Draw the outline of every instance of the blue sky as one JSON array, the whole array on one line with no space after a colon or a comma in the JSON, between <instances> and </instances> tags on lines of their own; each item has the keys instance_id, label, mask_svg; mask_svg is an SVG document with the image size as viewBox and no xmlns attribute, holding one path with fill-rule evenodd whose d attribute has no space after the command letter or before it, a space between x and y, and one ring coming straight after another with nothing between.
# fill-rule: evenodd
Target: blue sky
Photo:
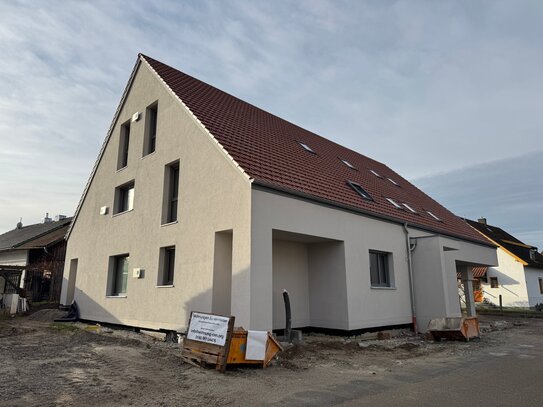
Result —
<instances>
[{"instance_id":1,"label":"blue sky","mask_svg":"<svg viewBox=\"0 0 543 407\"><path fill-rule=\"evenodd\" d=\"M543 166L543 118L541 111L543 90L543 3L539 1L299 1L60 1L22 1L0 2L0 197L0 232L12 229L20 216L25 224L37 222L45 214L73 214L138 52L152 56L301 126L388 164L457 214L475 218L484 214L492 224L505 227L522 239L543 248L542 182Z\"/></svg>"}]
</instances>

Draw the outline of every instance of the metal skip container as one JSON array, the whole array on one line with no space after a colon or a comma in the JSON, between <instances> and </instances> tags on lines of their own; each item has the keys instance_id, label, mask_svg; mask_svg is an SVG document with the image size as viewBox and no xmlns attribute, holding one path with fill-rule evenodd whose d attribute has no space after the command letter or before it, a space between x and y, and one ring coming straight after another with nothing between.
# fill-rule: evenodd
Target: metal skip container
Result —
<instances>
[{"instance_id":1,"label":"metal skip container","mask_svg":"<svg viewBox=\"0 0 543 407\"><path fill-rule=\"evenodd\" d=\"M448 318L436 318L431 320L428 326L428 331L434 340L448 339L453 340L461 340L468 341L472 338L478 338L480 335L478 317L450 317Z\"/></svg>"},{"instance_id":2,"label":"metal skip container","mask_svg":"<svg viewBox=\"0 0 543 407\"><path fill-rule=\"evenodd\" d=\"M283 350L282 347L272 334L268 332L265 333L265 338L262 359L257 360L247 359L247 349L249 332L241 328L235 328L233 333L227 360L227 365L236 364L255 364L260 365L263 367L267 367L271 361L277 354L278 352Z\"/></svg>"}]
</instances>

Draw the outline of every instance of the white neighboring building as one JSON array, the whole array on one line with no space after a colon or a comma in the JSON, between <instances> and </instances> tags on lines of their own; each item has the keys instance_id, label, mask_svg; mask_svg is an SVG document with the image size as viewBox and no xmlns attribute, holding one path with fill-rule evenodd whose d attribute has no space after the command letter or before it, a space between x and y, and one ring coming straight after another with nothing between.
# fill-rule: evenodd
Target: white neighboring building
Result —
<instances>
[{"instance_id":1,"label":"white neighboring building","mask_svg":"<svg viewBox=\"0 0 543 407\"><path fill-rule=\"evenodd\" d=\"M484 291L484 299L498 306L500 294L502 298L502 305L510 307L533 307L538 304L543 304L543 255L539 253L536 247L525 244L499 227L487 224L486 219L482 218L477 221L466 220L470 225L493 243L498 246L498 266L488 268L486 276L481 278L481 286Z\"/></svg>"},{"instance_id":2,"label":"white neighboring building","mask_svg":"<svg viewBox=\"0 0 543 407\"><path fill-rule=\"evenodd\" d=\"M191 310L235 315L236 325L259 330L284 329L283 288L291 294L293 327L350 331L385 326L412 325L416 320L423 331L431 318L461 316L456 280L457 271L471 285L472 267L497 264L495 247L467 224L387 166L297 126L151 58L140 54L69 230L62 300L64 304L77 301L83 319L156 329L184 330Z\"/></svg>"}]
</instances>

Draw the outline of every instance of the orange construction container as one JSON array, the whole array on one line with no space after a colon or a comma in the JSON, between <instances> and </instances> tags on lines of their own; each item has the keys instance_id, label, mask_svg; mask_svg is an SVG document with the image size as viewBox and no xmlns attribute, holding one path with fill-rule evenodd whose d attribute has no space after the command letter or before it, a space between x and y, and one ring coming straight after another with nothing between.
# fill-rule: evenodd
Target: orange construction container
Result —
<instances>
[{"instance_id":1,"label":"orange construction container","mask_svg":"<svg viewBox=\"0 0 543 407\"><path fill-rule=\"evenodd\" d=\"M268 366L272 359L276 356L278 352L283 350L282 346L278 342L271 333L268 333L267 338L265 356L264 360L246 360L245 357L247 342L247 336L248 332L242 328L235 328L232 337L228 355L227 364L253 364L262 365L262 367Z\"/></svg>"}]
</instances>

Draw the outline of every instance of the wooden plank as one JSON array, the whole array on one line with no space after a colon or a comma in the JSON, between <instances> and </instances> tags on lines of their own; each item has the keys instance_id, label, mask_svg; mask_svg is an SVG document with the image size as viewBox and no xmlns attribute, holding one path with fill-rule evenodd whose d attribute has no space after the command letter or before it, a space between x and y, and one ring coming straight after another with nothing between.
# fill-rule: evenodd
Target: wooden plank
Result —
<instances>
[{"instance_id":1,"label":"wooden plank","mask_svg":"<svg viewBox=\"0 0 543 407\"><path fill-rule=\"evenodd\" d=\"M192 340L185 338L183 341L183 346L184 348L196 350L205 352L218 354L223 348L223 347L218 345Z\"/></svg>"},{"instance_id":2,"label":"wooden plank","mask_svg":"<svg viewBox=\"0 0 543 407\"><path fill-rule=\"evenodd\" d=\"M186 351L184 350L182 354L184 357L195 360L215 365L217 365L219 358L218 360L218 355L214 355L206 353Z\"/></svg>"},{"instance_id":3,"label":"wooden plank","mask_svg":"<svg viewBox=\"0 0 543 407\"><path fill-rule=\"evenodd\" d=\"M232 339L233 330L234 330L235 317L231 316L229 320L227 333L225 345L220 354L219 361L217 368L223 374L226 370L228 356Z\"/></svg>"}]
</instances>

